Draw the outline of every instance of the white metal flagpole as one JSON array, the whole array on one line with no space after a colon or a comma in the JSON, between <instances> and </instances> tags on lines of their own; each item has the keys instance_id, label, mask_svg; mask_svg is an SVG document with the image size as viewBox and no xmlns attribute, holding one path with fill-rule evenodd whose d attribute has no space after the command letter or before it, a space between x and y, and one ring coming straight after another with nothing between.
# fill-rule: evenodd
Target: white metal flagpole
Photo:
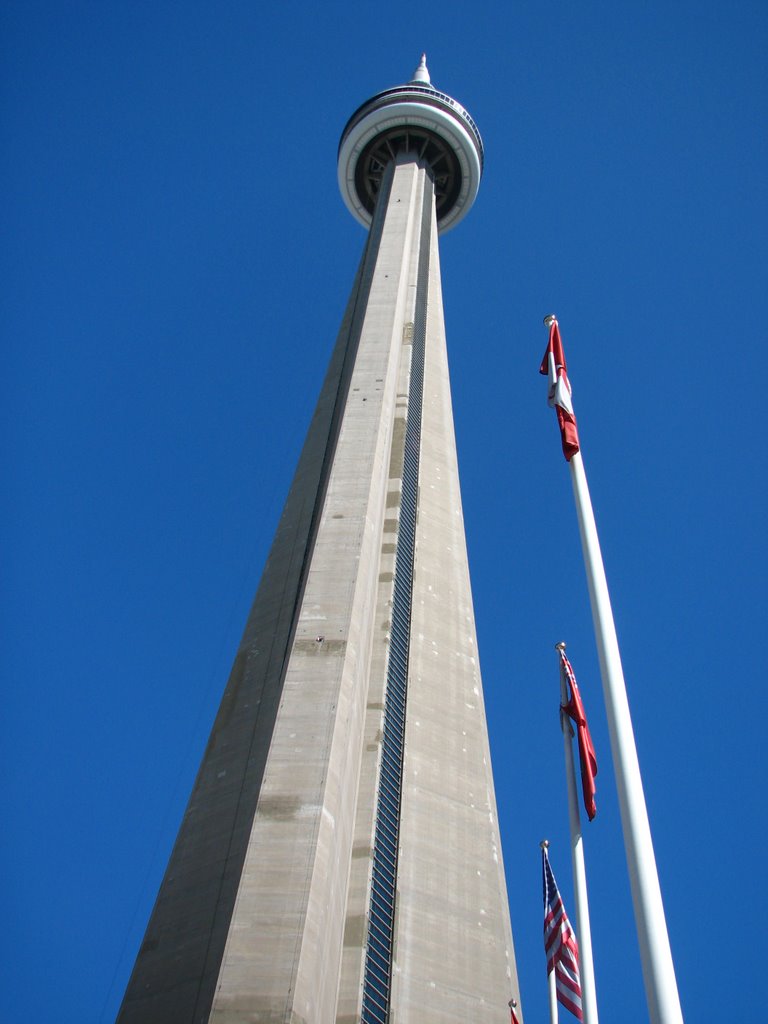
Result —
<instances>
[{"instance_id":1,"label":"white metal flagpole","mask_svg":"<svg viewBox=\"0 0 768 1024\"><path fill-rule=\"evenodd\" d=\"M596 638L632 895L650 1020L652 1024L682 1024L683 1020L666 924L646 806L616 633L596 526L580 450L576 451L569 460ZM545 317L545 324L550 327L556 317Z\"/></svg>"},{"instance_id":2,"label":"white metal flagpole","mask_svg":"<svg viewBox=\"0 0 768 1024\"><path fill-rule=\"evenodd\" d=\"M548 986L549 1004L550 1024L558 1024L558 1006L556 986L556 978L555 971L553 970L548 973Z\"/></svg>"},{"instance_id":3,"label":"white metal flagpole","mask_svg":"<svg viewBox=\"0 0 768 1024\"><path fill-rule=\"evenodd\" d=\"M578 939L582 1006L584 1024L598 1024L598 1017L595 980L582 834L580 824L580 815L572 741L573 732L567 712L563 708L569 701L561 660L558 654L560 670L561 708L561 724L564 740L572 858ZM565 643L561 642L556 645L558 652L565 649Z\"/></svg>"}]
</instances>

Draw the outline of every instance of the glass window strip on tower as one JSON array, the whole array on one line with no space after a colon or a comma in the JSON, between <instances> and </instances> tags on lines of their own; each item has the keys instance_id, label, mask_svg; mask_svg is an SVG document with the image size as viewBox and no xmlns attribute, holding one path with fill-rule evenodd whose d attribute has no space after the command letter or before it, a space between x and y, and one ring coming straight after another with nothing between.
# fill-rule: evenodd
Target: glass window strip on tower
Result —
<instances>
[{"instance_id":1,"label":"glass window strip on tower","mask_svg":"<svg viewBox=\"0 0 768 1024\"><path fill-rule=\"evenodd\" d=\"M420 246L415 306L399 520L393 589L392 620L384 706L384 723L376 815L361 1024L384 1024L388 1021L391 990L398 848L404 748L409 646L418 487L430 249L428 242L432 215L432 187L424 188L421 222Z\"/></svg>"}]
</instances>

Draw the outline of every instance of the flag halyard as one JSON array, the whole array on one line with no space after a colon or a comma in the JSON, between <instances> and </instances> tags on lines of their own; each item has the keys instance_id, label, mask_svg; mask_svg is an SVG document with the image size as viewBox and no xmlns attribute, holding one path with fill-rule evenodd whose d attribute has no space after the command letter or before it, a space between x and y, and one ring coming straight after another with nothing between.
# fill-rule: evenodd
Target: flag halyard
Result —
<instances>
[{"instance_id":1,"label":"flag halyard","mask_svg":"<svg viewBox=\"0 0 768 1024\"><path fill-rule=\"evenodd\" d=\"M553 319L550 329L549 342L541 364L539 373L549 377L548 403L555 408L561 433L562 447L567 462L580 450L576 420L573 408L571 386L568 378L565 357L557 320Z\"/></svg>"},{"instance_id":2,"label":"flag halyard","mask_svg":"<svg viewBox=\"0 0 768 1024\"><path fill-rule=\"evenodd\" d=\"M555 985L557 1000L579 1020L583 1021L582 998L579 967L579 956L577 940L568 918L550 866L546 849L542 847L542 856L544 899L544 941L547 960L547 973L555 972Z\"/></svg>"},{"instance_id":3,"label":"flag halyard","mask_svg":"<svg viewBox=\"0 0 768 1024\"><path fill-rule=\"evenodd\" d=\"M583 705L573 669L564 651L560 648L561 669L569 696L568 702L560 707L572 719L576 727L579 754L584 805L590 821L596 817L595 796L596 792L595 777L598 771L596 756Z\"/></svg>"}]
</instances>

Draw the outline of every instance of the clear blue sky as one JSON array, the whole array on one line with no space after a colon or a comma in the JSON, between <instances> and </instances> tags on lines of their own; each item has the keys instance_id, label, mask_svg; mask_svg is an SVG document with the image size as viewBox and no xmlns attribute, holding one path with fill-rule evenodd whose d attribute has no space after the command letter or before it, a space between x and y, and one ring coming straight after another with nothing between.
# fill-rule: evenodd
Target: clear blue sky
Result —
<instances>
[{"instance_id":1,"label":"clear blue sky","mask_svg":"<svg viewBox=\"0 0 768 1024\"><path fill-rule=\"evenodd\" d=\"M538 841L546 835L566 903L573 904L554 642L565 639L580 682L599 758L598 816L585 837L601 1019L631 1024L647 1019L593 636L568 475L538 365L547 339L541 317L559 314L617 623L683 1007L688 1023L751 1019L764 1002L760 925L764 918L765 773L766 473L762 367L765 339L768 7L758 2L440 4L6 3L0 15L2 421L4 698L2 729L3 1024L109 1022L119 1004L212 721L320 385L365 236L343 207L334 177L337 140L348 116L368 95L407 78L425 48L434 82L466 105L485 135L487 168L475 209L442 244L443 280L469 551L512 917L527 1024L547 1019Z\"/></svg>"}]
</instances>

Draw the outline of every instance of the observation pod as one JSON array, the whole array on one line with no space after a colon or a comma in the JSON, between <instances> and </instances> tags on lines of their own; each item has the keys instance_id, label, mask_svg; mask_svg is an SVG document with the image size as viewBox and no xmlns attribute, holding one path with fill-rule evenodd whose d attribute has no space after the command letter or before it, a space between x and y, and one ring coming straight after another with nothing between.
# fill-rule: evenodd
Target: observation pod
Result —
<instances>
[{"instance_id":1,"label":"observation pod","mask_svg":"<svg viewBox=\"0 0 768 1024\"><path fill-rule=\"evenodd\" d=\"M481 135L472 117L457 101L432 87L425 59L424 54L411 82L378 93L357 109L347 123L341 137L338 154L338 182L345 205L361 225L370 227L376 200L386 165L400 153L414 152L428 164L434 182L438 231L442 233L455 226L469 211L477 195L483 168L484 152Z\"/></svg>"}]
</instances>

